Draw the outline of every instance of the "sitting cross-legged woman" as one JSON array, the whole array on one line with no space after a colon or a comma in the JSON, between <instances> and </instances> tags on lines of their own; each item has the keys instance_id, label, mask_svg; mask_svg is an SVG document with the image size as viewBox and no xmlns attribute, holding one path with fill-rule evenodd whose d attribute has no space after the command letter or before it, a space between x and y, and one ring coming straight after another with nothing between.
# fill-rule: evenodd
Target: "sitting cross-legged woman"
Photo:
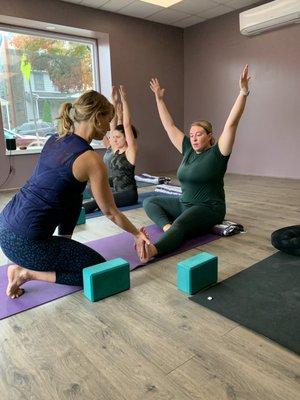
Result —
<instances>
[{"instance_id":1,"label":"sitting cross-legged woman","mask_svg":"<svg viewBox=\"0 0 300 400\"><path fill-rule=\"evenodd\" d=\"M113 86L112 95L112 101L117 111L110 124L110 137L104 136L103 142L107 149L104 155L103 160L107 167L109 175L109 181L112 188L114 199L117 207L123 207L132 205L138 203L138 195L135 177L135 168L137 153L137 132L135 128L131 123L131 116L126 91L124 86L120 86L119 90L121 105L118 101L118 94L117 89ZM88 201L84 202L83 206L88 214L98 209L97 202L93 199Z\"/></svg>"},{"instance_id":2,"label":"sitting cross-legged woman","mask_svg":"<svg viewBox=\"0 0 300 400\"><path fill-rule=\"evenodd\" d=\"M230 113L218 142L214 144L212 126L208 121L200 120L192 123L188 137L176 127L168 111L163 98L165 90L161 88L158 79L152 79L150 83L151 90L154 92L160 118L170 140L183 157L177 172L178 178L181 184L182 196L174 198L168 196L155 196L145 199L143 205L147 214L164 232L156 243L147 245L147 256L143 261L147 262L150 258L172 252L181 245L184 240L208 231L215 225L223 221L226 211L223 179L234 143L238 124L245 108L246 100L249 93L248 84L250 78L248 74L248 66L245 66L239 81L240 92Z\"/></svg>"}]
</instances>

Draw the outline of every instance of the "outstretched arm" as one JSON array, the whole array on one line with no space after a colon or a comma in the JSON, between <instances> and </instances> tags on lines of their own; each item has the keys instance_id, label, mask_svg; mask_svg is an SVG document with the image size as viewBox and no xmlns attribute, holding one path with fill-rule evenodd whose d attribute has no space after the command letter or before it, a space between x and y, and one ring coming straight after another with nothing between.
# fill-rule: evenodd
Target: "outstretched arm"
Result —
<instances>
[{"instance_id":1,"label":"outstretched arm","mask_svg":"<svg viewBox=\"0 0 300 400\"><path fill-rule=\"evenodd\" d=\"M126 154L129 161L133 164L135 164L135 160L137 149L137 145L136 140L133 133L131 121L131 116L128 102L127 93L125 87L122 85L120 85L119 91L122 104L123 112L123 123L125 134L126 141L128 146L128 149L126 150Z\"/></svg>"},{"instance_id":2,"label":"outstretched arm","mask_svg":"<svg viewBox=\"0 0 300 400\"><path fill-rule=\"evenodd\" d=\"M122 106L119 102L116 106L117 121L117 125L123 124L123 113Z\"/></svg>"},{"instance_id":3,"label":"outstretched arm","mask_svg":"<svg viewBox=\"0 0 300 400\"><path fill-rule=\"evenodd\" d=\"M102 142L103 140L103 144L107 150L108 149L111 147L111 146L109 138L107 135L107 134L103 137Z\"/></svg>"},{"instance_id":4,"label":"outstretched arm","mask_svg":"<svg viewBox=\"0 0 300 400\"><path fill-rule=\"evenodd\" d=\"M125 215L120 212L116 206L109 184L107 172L105 165L98 154L92 151L87 151L78 157L73 164L73 174L81 182L88 180L90 181L93 196L102 212L115 224L124 230L130 233L134 236L137 251L141 259L146 258L146 244L151 244L144 229L139 229L135 227Z\"/></svg>"},{"instance_id":5,"label":"outstretched arm","mask_svg":"<svg viewBox=\"0 0 300 400\"><path fill-rule=\"evenodd\" d=\"M182 145L184 137L184 133L176 127L163 99L165 89L162 89L157 78L153 78L150 82L150 87L155 95L158 110L161 121L172 143L181 154L182 152Z\"/></svg>"},{"instance_id":6,"label":"outstretched arm","mask_svg":"<svg viewBox=\"0 0 300 400\"><path fill-rule=\"evenodd\" d=\"M118 122L117 119L118 118L117 115L116 109L118 101L118 92L116 87L114 86L112 86L112 94L111 92L112 103L115 109L114 117L113 118L110 123L110 129L111 133L115 129Z\"/></svg>"},{"instance_id":7,"label":"outstretched arm","mask_svg":"<svg viewBox=\"0 0 300 400\"><path fill-rule=\"evenodd\" d=\"M229 155L231 153L234 143L238 124L245 108L246 102L247 97L249 93L249 83L250 77L248 73L248 65L246 65L241 75L239 83L240 87L240 92L236 100L230 113L218 142L219 148L221 153L225 156Z\"/></svg>"}]
</instances>

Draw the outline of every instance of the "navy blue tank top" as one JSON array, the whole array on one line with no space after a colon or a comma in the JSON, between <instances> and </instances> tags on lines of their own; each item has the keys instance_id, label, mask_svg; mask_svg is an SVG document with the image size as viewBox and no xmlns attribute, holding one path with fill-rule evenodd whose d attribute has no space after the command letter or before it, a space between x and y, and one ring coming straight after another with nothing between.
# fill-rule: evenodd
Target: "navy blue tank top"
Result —
<instances>
[{"instance_id":1,"label":"navy blue tank top","mask_svg":"<svg viewBox=\"0 0 300 400\"><path fill-rule=\"evenodd\" d=\"M23 235L30 239L43 239L47 238L53 234L56 228L63 220L64 215L71 212L74 208L78 209L82 201L82 193L86 186L86 182L79 182L74 176L72 172L72 167L73 163L78 156L86 151L93 149L84 139L74 134L71 134L63 138L58 138L57 134L50 137L44 146L32 175L27 182L16 194L6 206L2 212L4 226L16 233Z\"/></svg>"}]
</instances>

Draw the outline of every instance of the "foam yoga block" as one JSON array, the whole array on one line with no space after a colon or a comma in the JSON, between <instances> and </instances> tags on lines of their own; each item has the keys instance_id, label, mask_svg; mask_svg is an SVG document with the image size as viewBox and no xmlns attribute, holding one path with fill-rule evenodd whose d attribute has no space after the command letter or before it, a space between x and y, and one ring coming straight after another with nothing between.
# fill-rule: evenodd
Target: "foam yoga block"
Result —
<instances>
[{"instance_id":1,"label":"foam yoga block","mask_svg":"<svg viewBox=\"0 0 300 400\"><path fill-rule=\"evenodd\" d=\"M86 221L85 209L82 206L81 211L76 225L80 225L85 223Z\"/></svg>"},{"instance_id":2,"label":"foam yoga block","mask_svg":"<svg viewBox=\"0 0 300 400\"><path fill-rule=\"evenodd\" d=\"M217 257L209 253L205 252L201 252L201 253L182 261L177 264L177 288L182 291L188 294L193 294L217 282L218 276L218 261Z\"/></svg>"},{"instance_id":3,"label":"foam yoga block","mask_svg":"<svg viewBox=\"0 0 300 400\"><path fill-rule=\"evenodd\" d=\"M90 267L88 267L83 269L83 290L84 294L90 301L94 302L115 294L126 290L130 288L130 266L128 262L121 258L116 258Z\"/></svg>"},{"instance_id":4,"label":"foam yoga block","mask_svg":"<svg viewBox=\"0 0 300 400\"><path fill-rule=\"evenodd\" d=\"M83 200L87 200L92 198L92 194L90 190L86 188L83 193Z\"/></svg>"}]
</instances>

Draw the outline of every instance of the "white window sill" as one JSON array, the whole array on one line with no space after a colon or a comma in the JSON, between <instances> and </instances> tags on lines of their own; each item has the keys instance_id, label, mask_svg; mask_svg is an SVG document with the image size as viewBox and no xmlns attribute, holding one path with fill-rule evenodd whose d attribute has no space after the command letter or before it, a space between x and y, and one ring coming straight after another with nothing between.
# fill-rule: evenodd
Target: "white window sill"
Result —
<instances>
[{"instance_id":1,"label":"white window sill","mask_svg":"<svg viewBox=\"0 0 300 400\"><path fill-rule=\"evenodd\" d=\"M18 148L15 150L6 150L6 153L4 153L8 156L23 155L36 154L41 153L41 152L43 148L42 146L35 146L30 148L30 147L25 150L18 149ZM102 142L100 143L93 143L91 144L93 148L93 149L98 150L96 149L101 149L105 148Z\"/></svg>"}]
</instances>

